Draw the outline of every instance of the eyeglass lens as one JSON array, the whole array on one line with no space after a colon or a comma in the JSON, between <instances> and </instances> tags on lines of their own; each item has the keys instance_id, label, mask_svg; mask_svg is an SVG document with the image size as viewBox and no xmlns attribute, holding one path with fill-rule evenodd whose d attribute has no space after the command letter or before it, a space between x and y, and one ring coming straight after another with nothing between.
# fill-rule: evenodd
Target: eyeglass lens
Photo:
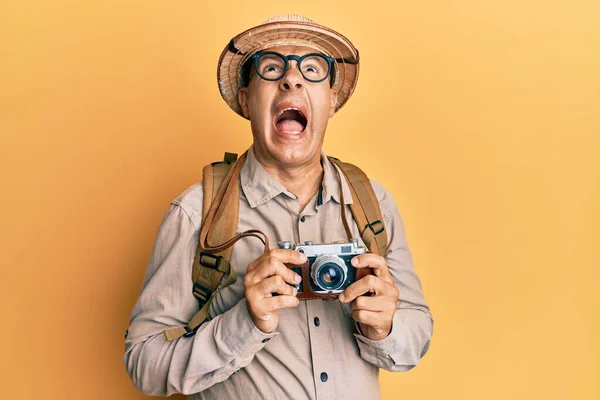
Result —
<instances>
[{"instance_id":1,"label":"eyeglass lens","mask_svg":"<svg viewBox=\"0 0 600 400\"><path fill-rule=\"evenodd\" d=\"M259 57L257 64L258 73L265 79L272 80L278 80L285 74L286 70L285 71L286 60L282 57L276 54L267 53ZM321 81L327 76L329 68L329 63L325 58L317 55L313 55L302 59L298 67L306 80L313 81Z\"/></svg>"}]
</instances>

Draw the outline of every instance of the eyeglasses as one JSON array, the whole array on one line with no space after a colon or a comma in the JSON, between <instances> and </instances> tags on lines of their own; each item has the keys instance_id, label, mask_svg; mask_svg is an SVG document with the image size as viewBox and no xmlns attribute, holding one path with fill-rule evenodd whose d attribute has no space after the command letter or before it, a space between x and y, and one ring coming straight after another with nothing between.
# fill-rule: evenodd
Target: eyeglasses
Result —
<instances>
[{"instance_id":1,"label":"eyeglasses","mask_svg":"<svg viewBox=\"0 0 600 400\"><path fill-rule=\"evenodd\" d=\"M249 61L253 63L256 73L263 79L269 81L275 81L279 80L285 75L289 68L290 60L295 60L297 63L297 67L305 80L316 83L324 81L331 73L335 59L324 54L320 53L312 53L301 56L295 55L284 55L270 50L265 52L259 52L250 57ZM331 83L333 84L333 78Z\"/></svg>"}]
</instances>

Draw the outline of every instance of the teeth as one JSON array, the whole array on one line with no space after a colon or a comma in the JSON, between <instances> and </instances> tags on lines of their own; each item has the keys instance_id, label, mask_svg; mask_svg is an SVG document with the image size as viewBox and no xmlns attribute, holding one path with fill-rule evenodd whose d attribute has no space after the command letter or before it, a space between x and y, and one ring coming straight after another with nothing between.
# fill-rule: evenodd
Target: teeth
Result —
<instances>
[{"instance_id":1,"label":"teeth","mask_svg":"<svg viewBox=\"0 0 600 400\"><path fill-rule=\"evenodd\" d=\"M289 108L284 109L278 114L278 118L279 117L284 113L289 110L294 110L298 112L298 113L304 117L305 117L301 110L297 108L293 107L289 107Z\"/></svg>"}]
</instances>

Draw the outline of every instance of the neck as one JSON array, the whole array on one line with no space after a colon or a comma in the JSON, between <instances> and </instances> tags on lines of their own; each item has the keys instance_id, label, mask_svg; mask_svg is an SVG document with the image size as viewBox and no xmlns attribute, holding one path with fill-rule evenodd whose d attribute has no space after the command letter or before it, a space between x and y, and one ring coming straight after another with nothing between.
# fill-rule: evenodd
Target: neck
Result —
<instances>
[{"instance_id":1,"label":"neck","mask_svg":"<svg viewBox=\"0 0 600 400\"><path fill-rule=\"evenodd\" d=\"M319 189L321 185L323 176L323 169L320 160L320 156L308 163L295 166L284 166L279 164L266 162L255 152L257 160L267 172L281 183L284 187L297 196L300 204L300 210L302 210Z\"/></svg>"}]
</instances>

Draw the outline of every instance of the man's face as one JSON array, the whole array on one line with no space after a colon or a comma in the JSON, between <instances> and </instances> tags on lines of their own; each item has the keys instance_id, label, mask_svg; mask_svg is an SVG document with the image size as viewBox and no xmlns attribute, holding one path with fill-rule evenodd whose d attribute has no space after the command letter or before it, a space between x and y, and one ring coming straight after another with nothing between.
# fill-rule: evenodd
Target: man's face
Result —
<instances>
[{"instance_id":1,"label":"man's face","mask_svg":"<svg viewBox=\"0 0 600 400\"><path fill-rule=\"evenodd\" d=\"M308 82L298 70L296 60L290 60L286 74L279 81L267 81L258 76L252 66L249 87L239 89L238 96L244 115L250 119L255 151L259 159L263 162L280 166L296 166L313 162L319 159L328 120L334 115L337 96L336 91L330 88L330 77L319 83ZM317 51L310 48L294 46L279 46L267 50L287 55L294 54L300 56Z\"/></svg>"}]
</instances>

